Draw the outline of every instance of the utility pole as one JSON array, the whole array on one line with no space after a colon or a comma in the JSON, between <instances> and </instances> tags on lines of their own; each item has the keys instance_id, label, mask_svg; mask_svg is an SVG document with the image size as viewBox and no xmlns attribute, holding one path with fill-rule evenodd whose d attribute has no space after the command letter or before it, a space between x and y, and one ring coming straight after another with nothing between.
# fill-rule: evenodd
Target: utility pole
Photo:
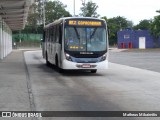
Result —
<instances>
[{"instance_id":1,"label":"utility pole","mask_svg":"<svg viewBox=\"0 0 160 120\"><path fill-rule=\"evenodd\" d=\"M42 0L43 8L42 6L43 12L43 25L45 28L45 2L44 1L46 0Z\"/></svg>"},{"instance_id":2,"label":"utility pole","mask_svg":"<svg viewBox=\"0 0 160 120\"><path fill-rule=\"evenodd\" d=\"M75 0L73 2L74 14L74 18L75 16Z\"/></svg>"}]
</instances>

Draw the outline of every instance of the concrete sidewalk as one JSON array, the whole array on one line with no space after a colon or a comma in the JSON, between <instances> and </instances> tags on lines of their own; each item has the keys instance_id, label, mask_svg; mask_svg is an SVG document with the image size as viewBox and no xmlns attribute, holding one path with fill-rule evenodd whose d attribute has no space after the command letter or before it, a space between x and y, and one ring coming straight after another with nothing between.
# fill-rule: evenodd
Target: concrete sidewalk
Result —
<instances>
[{"instance_id":1,"label":"concrete sidewalk","mask_svg":"<svg viewBox=\"0 0 160 120\"><path fill-rule=\"evenodd\" d=\"M108 49L112 52L120 52L128 50L126 49L119 49L115 47L111 47Z\"/></svg>"},{"instance_id":2,"label":"concrete sidewalk","mask_svg":"<svg viewBox=\"0 0 160 120\"><path fill-rule=\"evenodd\" d=\"M4 60L0 60L0 111L30 111L30 103L28 91L27 80L26 68L23 55L23 51L21 50L13 50L13 52L7 56Z\"/></svg>"}]
</instances>

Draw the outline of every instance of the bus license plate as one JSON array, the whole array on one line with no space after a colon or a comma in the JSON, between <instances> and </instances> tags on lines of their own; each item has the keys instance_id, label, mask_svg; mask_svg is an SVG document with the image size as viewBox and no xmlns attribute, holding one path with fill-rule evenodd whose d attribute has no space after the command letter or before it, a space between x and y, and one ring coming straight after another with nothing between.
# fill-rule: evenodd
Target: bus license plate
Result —
<instances>
[{"instance_id":1,"label":"bus license plate","mask_svg":"<svg viewBox=\"0 0 160 120\"><path fill-rule=\"evenodd\" d=\"M85 68L90 68L92 66L89 64L83 64L82 67Z\"/></svg>"}]
</instances>

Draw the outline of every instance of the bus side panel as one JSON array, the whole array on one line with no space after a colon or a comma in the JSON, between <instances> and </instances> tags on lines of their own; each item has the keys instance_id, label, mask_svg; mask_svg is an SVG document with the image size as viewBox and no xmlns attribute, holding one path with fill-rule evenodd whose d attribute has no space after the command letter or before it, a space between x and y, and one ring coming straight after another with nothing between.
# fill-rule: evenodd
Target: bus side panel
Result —
<instances>
[{"instance_id":1,"label":"bus side panel","mask_svg":"<svg viewBox=\"0 0 160 120\"><path fill-rule=\"evenodd\" d=\"M58 58L58 65L61 69L61 52L62 48L61 50L61 44L57 43L56 44L56 54Z\"/></svg>"}]
</instances>

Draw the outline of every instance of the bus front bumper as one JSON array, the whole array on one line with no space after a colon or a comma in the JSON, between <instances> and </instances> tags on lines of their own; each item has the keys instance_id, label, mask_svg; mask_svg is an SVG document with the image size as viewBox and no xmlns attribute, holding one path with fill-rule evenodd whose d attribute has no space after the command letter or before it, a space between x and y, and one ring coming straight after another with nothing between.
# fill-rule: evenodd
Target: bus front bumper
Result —
<instances>
[{"instance_id":1,"label":"bus front bumper","mask_svg":"<svg viewBox=\"0 0 160 120\"><path fill-rule=\"evenodd\" d=\"M62 65L62 69L69 69L67 70L71 69L69 70L75 69L79 70L80 69L87 69L85 70L89 69L87 70L98 69L108 69L108 60L102 61L103 62L91 63L77 63L66 60L63 60Z\"/></svg>"}]
</instances>

